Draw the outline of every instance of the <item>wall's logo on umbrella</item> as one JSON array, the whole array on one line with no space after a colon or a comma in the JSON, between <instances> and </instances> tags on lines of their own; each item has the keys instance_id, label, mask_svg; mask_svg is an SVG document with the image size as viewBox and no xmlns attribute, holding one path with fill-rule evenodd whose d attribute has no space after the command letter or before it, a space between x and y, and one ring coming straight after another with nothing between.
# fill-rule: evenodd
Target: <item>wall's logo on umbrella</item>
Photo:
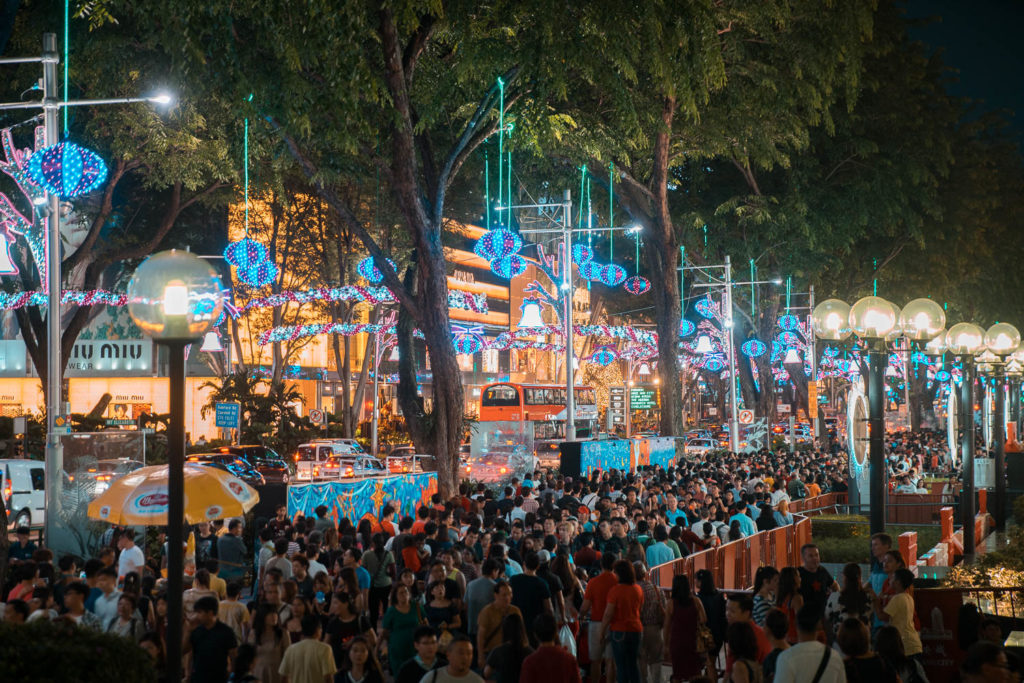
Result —
<instances>
[{"instance_id":1,"label":"wall's logo on umbrella","mask_svg":"<svg viewBox=\"0 0 1024 683\"><path fill-rule=\"evenodd\" d=\"M210 520L215 520L221 518L223 515L223 508L217 505L212 506L208 507L205 513L206 518Z\"/></svg>"},{"instance_id":2,"label":"wall's logo on umbrella","mask_svg":"<svg viewBox=\"0 0 1024 683\"><path fill-rule=\"evenodd\" d=\"M232 480L227 482L227 487L231 494L233 495L239 500L244 502L250 499L251 495L248 489L244 484L237 480Z\"/></svg>"},{"instance_id":3,"label":"wall's logo on umbrella","mask_svg":"<svg viewBox=\"0 0 1024 683\"><path fill-rule=\"evenodd\" d=\"M168 494L161 492L152 492L137 497L132 506L137 510L139 514L152 515L158 515L166 512L168 507L169 499Z\"/></svg>"},{"instance_id":4,"label":"wall's logo on umbrella","mask_svg":"<svg viewBox=\"0 0 1024 683\"><path fill-rule=\"evenodd\" d=\"M105 519L109 517L111 510L110 505L105 505L100 508L99 513L100 518Z\"/></svg>"}]
</instances>

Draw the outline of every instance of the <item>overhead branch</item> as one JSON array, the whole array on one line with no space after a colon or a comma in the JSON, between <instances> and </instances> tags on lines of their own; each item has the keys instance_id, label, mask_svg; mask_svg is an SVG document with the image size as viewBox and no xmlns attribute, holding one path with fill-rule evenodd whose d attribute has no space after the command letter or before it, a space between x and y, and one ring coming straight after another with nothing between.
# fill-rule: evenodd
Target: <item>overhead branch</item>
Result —
<instances>
[{"instance_id":1,"label":"overhead branch","mask_svg":"<svg viewBox=\"0 0 1024 683\"><path fill-rule=\"evenodd\" d=\"M403 52L402 62L406 80L406 87L411 89L414 70L437 23L437 17L430 15L421 17L419 26L410 39Z\"/></svg>"},{"instance_id":2,"label":"overhead branch","mask_svg":"<svg viewBox=\"0 0 1024 683\"><path fill-rule=\"evenodd\" d=\"M81 245L69 256L62 262L62 272L70 272L94 255L93 250L104 227L113 211L112 202L115 189L120 181L127 173L142 165L138 160L126 160L122 158L118 158L110 174L105 187L99 210L94 217L90 225L89 231Z\"/></svg>"}]
</instances>

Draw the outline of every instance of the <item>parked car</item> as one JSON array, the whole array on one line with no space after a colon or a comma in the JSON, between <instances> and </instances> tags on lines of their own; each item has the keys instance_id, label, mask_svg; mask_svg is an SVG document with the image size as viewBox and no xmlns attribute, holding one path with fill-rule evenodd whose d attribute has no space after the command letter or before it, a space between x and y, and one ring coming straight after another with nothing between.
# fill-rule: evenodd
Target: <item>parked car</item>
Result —
<instances>
[{"instance_id":1,"label":"parked car","mask_svg":"<svg viewBox=\"0 0 1024 683\"><path fill-rule=\"evenodd\" d=\"M430 455L412 453L412 454L389 455L385 460L386 470L392 474L404 474L422 472L432 472L437 470L437 465L434 456Z\"/></svg>"},{"instance_id":2,"label":"parked car","mask_svg":"<svg viewBox=\"0 0 1024 683\"><path fill-rule=\"evenodd\" d=\"M398 445L390 448L387 453L387 458L400 457L407 457L416 454L416 450L414 446L410 445Z\"/></svg>"},{"instance_id":3,"label":"parked car","mask_svg":"<svg viewBox=\"0 0 1024 683\"><path fill-rule=\"evenodd\" d=\"M290 469L286 461L272 449L261 445L238 445L236 446L224 446L217 448L217 452L233 454L244 459L258 471L262 474L267 483L288 484L291 478Z\"/></svg>"},{"instance_id":4,"label":"parked car","mask_svg":"<svg viewBox=\"0 0 1024 683\"><path fill-rule=\"evenodd\" d=\"M387 470L384 463L378 458L365 454L343 454L332 456L330 466L336 466L338 470L338 477L343 479L379 476L387 474Z\"/></svg>"},{"instance_id":5,"label":"parked car","mask_svg":"<svg viewBox=\"0 0 1024 683\"><path fill-rule=\"evenodd\" d=\"M358 456L363 455L369 457L356 441L349 439L321 439L302 444L298 447L293 457L295 465L295 481L316 481L326 479L335 479L339 477L342 470L338 458L345 456Z\"/></svg>"},{"instance_id":6,"label":"parked car","mask_svg":"<svg viewBox=\"0 0 1024 683\"><path fill-rule=\"evenodd\" d=\"M703 455L720 447L713 439L704 438L691 439L686 442L685 449L686 456Z\"/></svg>"},{"instance_id":7,"label":"parked car","mask_svg":"<svg viewBox=\"0 0 1024 683\"><path fill-rule=\"evenodd\" d=\"M42 527L45 523L45 470L43 461L21 459L2 459L0 463L0 494L3 498L11 526L15 528L23 526L28 527Z\"/></svg>"},{"instance_id":8,"label":"parked car","mask_svg":"<svg viewBox=\"0 0 1024 683\"><path fill-rule=\"evenodd\" d=\"M91 496L96 496L101 494L109 488L112 482L129 473L144 466L142 462L126 458L117 458L97 461L95 465L87 468L84 472L80 472L72 481L77 481L83 486L88 486L89 482L92 482Z\"/></svg>"},{"instance_id":9,"label":"parked car","mask_svg":"<svg viewBox=\"0 0 1024 683\"><path fill-rule=\"evenodd\" d=\"M245 459L232 453L205 453L188 455L187 462L207 466L211 466L224 470L241 479L252 487L262 487L266 482L262 474Z\"/></svg>"}]
</instances>

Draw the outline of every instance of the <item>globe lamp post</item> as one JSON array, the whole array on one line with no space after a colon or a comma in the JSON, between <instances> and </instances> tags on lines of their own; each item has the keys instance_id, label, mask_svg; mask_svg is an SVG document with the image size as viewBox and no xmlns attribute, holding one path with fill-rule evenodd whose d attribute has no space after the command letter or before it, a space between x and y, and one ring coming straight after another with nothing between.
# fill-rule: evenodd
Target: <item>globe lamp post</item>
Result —
<instances>
[{"instance_id":1,"label":"globe lamp post","mask_svg":"<svg viewBox=\"0 0 1024 683\"><path fill-rule=\"evenodd\" d=\"M1017 328L1007 323L996 323L985 332L984 340L987 351L998 359L991 363L995 395L995 416L992 443L989 448L994 448L995 488L994 507L996 527L997 531L1004 531L1006 523L1006 481L1005 464L1006 442L1006 423L1007 419L1006 402L1007 359L1020 348L1021 335Z\"/></svg>"},{"instance_id":2,"label":"globe lamp post","mask_svg":"<svg viewBox=\"0 0 1024 683\"><path fill-rule=\"evenodd\" d=\"M963 492L961 496L961 520L963 528L963 544L965 561L972 560L975 552L975 535L974 530L975 508L974 465L975 443L974 416L974 359L984 348L984 330L975 324L963 322L952 326L948 331L946 337L947 352L960 357L962 366L961 401L961 420L962 426L961 449Z\"/></svg>"},{"instance_id":3,"label":"globe lamp post","mask_svg":"<svg viewBox=\"0 0 1024 683\"><path fill-rule=\"evenodd\" d=\"M158 344L167 348L169 361L169 397L170 417L167 434L168 444L168 574L167 680L180 680L182 656L182 608L184 561L183 536L184 515L185 407L185 348L205 335L213 326L223 310L222 281L206 261L188 252L172 250L151 255L137 268L128 285L127 292L129 314L137 326Z\"/></svg>"}]
</instances>

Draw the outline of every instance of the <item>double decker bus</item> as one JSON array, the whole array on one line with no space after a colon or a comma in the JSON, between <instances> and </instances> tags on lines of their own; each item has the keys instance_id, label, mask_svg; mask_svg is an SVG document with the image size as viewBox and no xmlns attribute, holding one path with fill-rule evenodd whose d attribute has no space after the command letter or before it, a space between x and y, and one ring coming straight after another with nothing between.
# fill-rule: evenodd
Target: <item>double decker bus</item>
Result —
<instances>
[{"instance_id":1,"label":"double decker bus","mask_svg":"<svg viewBox=\"0 0 1024 683\"><path fill-rule=\"evenodd\" d=\"M495 383L483 387L481 391L479 418L479 431L486 431L489 423L519 423L521 432L528 442L532 441L534 453L540 460L557 459L559 454L558 443L565 440L566 396L566 386L505 383ZM575 421L577 439L591 439L596 432L598 415L594 388L585 386L577 386L574 391L576 406Z\"/></svg>"}]
</instances>

